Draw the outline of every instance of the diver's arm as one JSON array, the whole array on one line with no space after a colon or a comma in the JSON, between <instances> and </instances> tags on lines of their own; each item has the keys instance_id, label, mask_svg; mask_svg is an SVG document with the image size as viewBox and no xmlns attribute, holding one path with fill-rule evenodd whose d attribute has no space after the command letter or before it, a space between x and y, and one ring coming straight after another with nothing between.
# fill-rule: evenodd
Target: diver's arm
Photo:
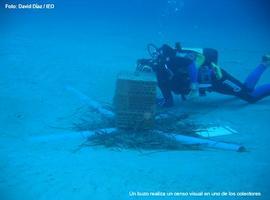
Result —
<instances>
[{"instance_id":1,"label":"diver's arm","mask_svg":"<svg viewBox=\"0 0 270 200\"><path fill-rule=\"evenodd\" d=\"M148 66L150 66L151 68L152 63L152 59L138 59L137 61L137 65Z\"/></svg>"},{"instance_id":2,"label":"diver's arm","mask_svg":"<svg viewBox=\"0 0 270 200\"><path fill-rule=\"evenodd\" d=\"M137 63L136 71L140 71L142 72L146 70L149 71L150 68L150 71L153 67L152 66L152 59L139 59L138 58Z\"/></svg>"},{"instance_id":3,"label":"diver's arm","mask_svg":"<svg viewBox=\"0 0 270 200\"><path fill-rule=\"evenodd\" d=\"M152 59L141 59L137 60L137 71L141 71L141 70L145 69L146 66L151 68L154 71L156 71L159 65L159 64L156 60Z\"/></svg>"}]
</instances>

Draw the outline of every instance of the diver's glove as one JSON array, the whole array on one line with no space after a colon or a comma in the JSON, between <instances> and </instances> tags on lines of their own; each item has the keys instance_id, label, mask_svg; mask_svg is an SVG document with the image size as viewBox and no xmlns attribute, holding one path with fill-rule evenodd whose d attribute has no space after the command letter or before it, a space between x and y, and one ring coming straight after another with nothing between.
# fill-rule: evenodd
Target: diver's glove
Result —
<instances>
[{"instance_id":1,"label":"diver's glove","mask_svg":"<svg viewBox=\"0 0 270 200\"><path fill-rule=\"evenodd\" d=\"M137 64L136 71L145 72L150 72L152 71L152 67L153 63L152 59L139 59L138 61L137 59Z\"/></svg>"},{"instance_id":2,"label":"diver's glove","mask_svg":"<svg viewBox=\"0 0 270 200\"><path fill-rule=\"evenodd\" d=\"M151 63L151 59L138 59L137 61L137 65L150 65Z\"/></svg>"}]
</instances>

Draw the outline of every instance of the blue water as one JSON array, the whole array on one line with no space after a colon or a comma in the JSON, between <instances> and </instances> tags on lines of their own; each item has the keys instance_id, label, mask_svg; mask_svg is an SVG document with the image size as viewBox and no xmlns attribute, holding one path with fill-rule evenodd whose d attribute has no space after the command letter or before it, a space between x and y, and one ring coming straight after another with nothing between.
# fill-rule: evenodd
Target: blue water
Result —
<instances>
[{"instance_id":1,"label":"blue water","mask_svg":"<svg viewBox=\"0 0 270 200\"><path fill-rule=\"evenodd\" d=\"M269 170L270 162L268 157L269 147L269 98L255 105L246 105L242 101L218 95L211 95L197 103L179 103L180 112L197 113L196 120L203 122L216 122L229 124L241 134L222 138L243 144L248 147L250 153L238 154L231 152L214 151L190 152L165 152L144 156L137 152L129 151L117 152L101 148L87 148L76 153L72 151L80 144L67 142L34 144L27 142L27 138L42 135L63 134L64 130L51 127L69 127L72 122L73 116L81 105L80 100L66 92L66 86L71 86L101 103L111 103L113 97L116 75L122 70L134 70L138 58L148 57L145 46L150 42L159 45L166 43L173 45L178 42L187 47L209 47L216 48L220 54L219 64L242 81L259 62L262 55L270 51L270 33L269 18L270 3L266 0L140 0L95 0L87 1L41 0L37 1L13 0L12 3L55 3L55 10L9 10L4 8L5 2L0 2L0 143L0 168L2 172L0 176L0 199L142 199L128 196L130 191L157 191L178 192L205 191L260 192L264 195L259 199L269 199L268 181L270 177ZM267 83L270 79L268 70L259 83Z\"/></svg>"}]
</instances>

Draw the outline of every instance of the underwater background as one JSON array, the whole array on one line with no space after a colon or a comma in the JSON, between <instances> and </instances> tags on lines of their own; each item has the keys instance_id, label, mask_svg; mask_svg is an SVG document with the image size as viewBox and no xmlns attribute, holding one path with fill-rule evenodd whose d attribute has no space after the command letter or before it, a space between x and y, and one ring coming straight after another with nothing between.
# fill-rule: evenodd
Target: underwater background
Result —
<instances>
[{"instance_id":1,"label":"underwater background","mask_svg":"<svg viewBox=\"0 0 270 200\"><path fill-rule=\"evenodd\" d=\"M178 41L185 47L211 47L219 50L219 65L241 80L259 63L263 54L270 51L270 32L269 19L270 3L266 0L118 0L66 1L62 0L40 1L13 0L9 2L1 2L0 15L0 167L0 199L137 199L128 195L130 191L155 191L182 192L201 191L262 192L260 199L270 199L269 184L270 173L269 146L269 126L270 98L253 105L249 105L237 99L216 94L212 94L195 102L177 102L177 111L194 115L194 119L202 123L230 124L239 133L221 138L246 145L250 152L241 153L218 151L170 151L143 155L138 151L125 150L120 152L100 147L89 147L74 151L82 142L61 140L36 143L28 140L33 137L69 133L73 122L79 118L80 110L87 110L82 104L82 100L68 93L65 88L69 85L101 103L112 103L117 75L122 70L134 71L138 58L147 58L146 45L151 42L160 46L165 43L172 45ZM5 3L54 3L56 8L49 10L13 10L5 9ZM270 74L267 70L259 84L270 82Z\"/></svg>"}]
</instances>

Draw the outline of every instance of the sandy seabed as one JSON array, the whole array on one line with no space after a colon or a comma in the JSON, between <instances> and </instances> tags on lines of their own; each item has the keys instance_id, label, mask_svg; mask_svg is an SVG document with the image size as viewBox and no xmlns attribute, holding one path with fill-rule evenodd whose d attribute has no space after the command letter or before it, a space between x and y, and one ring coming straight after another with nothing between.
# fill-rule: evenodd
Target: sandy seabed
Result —
<instances>
[{"instance_id":1,"label":"sandy seabed","mask_svg":"<svg viewBox=\"0 0 270 200\"><path fill-rule=\"evenodd\" d=\"M249 105L234 98L211 94L194 102L177 102L176 112L193 113L194 119L202 123L211 123L228 124L240 133L222 137L218 139L244 144L249 151L244 153L229 152L213 150L197 151L174 151L158 152L149 154L131 150L116 151L100 147L87 147L78 149L79 145L83 143L85 139L75 139L39 141L31 140L37 136L65 134L74 133L66 128L71 126L76 112L82 105L80 100L66 92L65 85L71 85L100 102L110 102L113 95L116 74L121 70L134 69L134 64L137 58L144 56L142 47L151 39L147 37L133 41L127 35L99 34L90 36L86 33L74 38L71 33L56 37L54 32L43 33L42 38L46 36L46 40L22 31L19 33L11 31L10 35L3 35L5 46L1 48L0 89L0 167L1 171L0 180L0 198L4 200L30 199L137 199L129 192L237 192L258 192L262 194L261 199L269 199L270 194L268 189L270 175L269 170L270 165L269 154L269 126L270 98L266 99L254 105ZM229 59L233 53L223 51L221 63L227 67L232 63L239 65L246 62L246 56L238 57L237 61ZM242 78L253 68L257 61L254 57L249 64L242 68L227 68ZM105 58L102 44L94 40L98 35L106 45L107 49ZM270 80L268 71L260 83L265 83ZM222 43L215 45L220 47ZM257 58L259 54L253 56Z\"/></svg>"}]
</instances>

